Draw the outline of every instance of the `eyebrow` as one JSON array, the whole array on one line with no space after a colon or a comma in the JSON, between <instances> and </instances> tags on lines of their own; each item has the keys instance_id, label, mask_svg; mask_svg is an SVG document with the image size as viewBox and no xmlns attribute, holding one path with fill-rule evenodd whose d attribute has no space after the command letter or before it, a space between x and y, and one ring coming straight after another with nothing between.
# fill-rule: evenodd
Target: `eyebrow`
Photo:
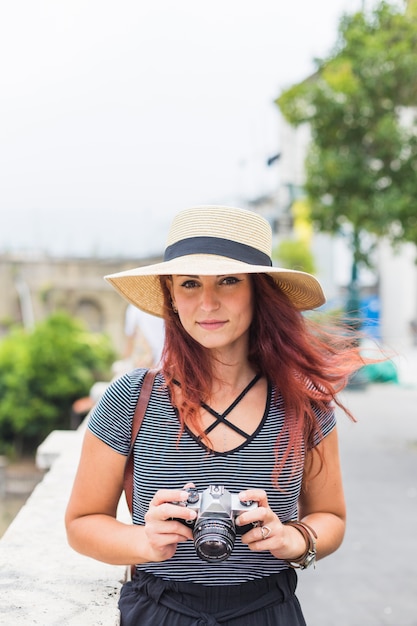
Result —
<instances>
[{"instance_id":1,"label":"eyebrow","mask_svg":"<svg viewBox=\"0 0 417 626\"><path fill-rule=\"evenodd\" d=\"M190 275L192 274L183 275L173 274L178 278L195 278L197 279L201 277L200 275ZM231 273L230 274L216 275L215 274L215 278L219 278L227 276L233 276L236 274ZM208 275L204 275L202 276L206 276Z\"/></svg>"}]
</instances>

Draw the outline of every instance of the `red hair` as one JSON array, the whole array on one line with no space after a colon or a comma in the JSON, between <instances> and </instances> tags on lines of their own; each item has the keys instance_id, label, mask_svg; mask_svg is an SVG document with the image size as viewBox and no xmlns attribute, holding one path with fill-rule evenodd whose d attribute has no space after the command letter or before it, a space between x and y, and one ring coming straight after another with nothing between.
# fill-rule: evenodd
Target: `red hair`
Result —
<instances>
[{"instance_id":1,"label":"red hair","mask_svg":"<svg viewBox=\"0 0 417 626\"><path fill-rule=\"evenodd\" d=\"M278 485L278 478L281 468L292 452L300 452L303 445L311 449L313 433L319 429L315 409L328 411L332 402L336 403L353 419L349 412L337 398L337 394L346 386L350 376L364 364L356 344L345 328L325 330L322 326L296 310L274 280L268 274L252 275L254 311L250 332L248 357L255 370L265 377L282 396L286 411L286 430L276 443L276 456L281 441L285 435L287 448L274 470L274 484ZM187 424L207 442L198 418L201 401L207 401L210 395L213 370L210 352L190 337L172 309L170 293L167 284L168 277L160 277L165 300L165 317L166 335L162 361L163 369L172 398L174 379L181 384L182 396L182 405L178 407L182 428Z\"/></svg>"}]
</instances>

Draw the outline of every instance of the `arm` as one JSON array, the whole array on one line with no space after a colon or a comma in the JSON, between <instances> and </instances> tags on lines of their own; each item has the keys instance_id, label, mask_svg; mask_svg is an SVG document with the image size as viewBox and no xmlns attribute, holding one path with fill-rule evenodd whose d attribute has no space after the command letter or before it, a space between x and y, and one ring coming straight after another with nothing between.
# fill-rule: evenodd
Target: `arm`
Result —
<instances>
[{"instance_id":1,"label":"arm","mask_svg":"<svg viewBox=\"0 0 417 626\"><path fill-rule=\"evenodd\" d=\"M303 480L303 486L299 501L299 513L300 519L314 528L318 536L317 543L317 559L327 556L337 550L343 540L346 523L346 510L341 472L337 432L336 427L317 447L321 452L323 460L321 465L319 455L313 450L308 455Z\"/></svg>"},{"instance_id":2,"label":"arm","mask_svg":"<svg viewBox=\"0 0 417 626\"><path fill-rule=\"evenodd\" d=\"M336 428L320 442L316 448L321 450L322 464L317 451L310 451L307 455L305 465L302 490L299 500L299 519L313 528L317 534L317 559L322 558L334 552L340 545L344 537L346 515L339 456L337 433ZM282 524L278 517L269 507L266 493L260 490L249 490L241 493L244 499L253 499L259 501L259 509L239 515L239 524L244 524L258 520L272 530L267 539L262 539L260 529L256 527L242 537L252 550L258 551L267 549L278 558L291 561L296 559L305 552L306 546L305 541L301 533L293 527Z\"/></svg>"},{"instance_id":3,"label":"arm","mask_svg":"<svg viewBox=\"0 0 417 626\"><path fill-rule=\"evenodd\" d=\"M79 465L66 513L65 520L69 544L78 552L107 563L124 565L165 560L173 556L178 543L190 539L192 534L190 529L177 521L171 521L172 517L191 519L196 515L186 507L177 507L169 502L186 500L188 494L180 490L159 491L154 497L146 515L146 526L129 525L116 520L117 507L123 488L123 477L126 458L115 451L87 430L84 441Z\"/></svg>"}]
</instances>

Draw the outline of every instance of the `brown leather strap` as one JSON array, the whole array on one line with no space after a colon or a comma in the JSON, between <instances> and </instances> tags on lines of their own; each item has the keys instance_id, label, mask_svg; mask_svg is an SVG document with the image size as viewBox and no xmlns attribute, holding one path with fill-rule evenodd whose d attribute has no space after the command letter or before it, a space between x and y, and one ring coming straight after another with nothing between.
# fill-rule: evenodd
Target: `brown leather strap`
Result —
<instances>
[{"instance_id":1,"label":"brown leather strap","mask_svg":"<svg viewBox=\"0 0 417 626\"><path fill-rule=\"evenodd\" d=\"M316 552L316 543L317 535L314 529L307 524L299 520L292 520L290 521L284 522L284 525L292 526L298 530L304 537L306 544L306 551L299 557L288 561L290 567L304 569L307 567L306 560L309 555L314 555L314 559Z\"/></svg>"},{"instance_id":2,"label":"brown leather strap","mask_svg":"<svg viewBox=\"0 0 417 626\"><path fill-rule=\"evenodd\" d=\"M148 370L145 375L139 395L132 423L131 443L129 452L126 460L124 476L124 488L126 500L131 514L133 514L133 455L133 451L135 442L141 427L142 423L149 401L153 387L155 377L159 370Z\"/></svg>"}]
</instances>

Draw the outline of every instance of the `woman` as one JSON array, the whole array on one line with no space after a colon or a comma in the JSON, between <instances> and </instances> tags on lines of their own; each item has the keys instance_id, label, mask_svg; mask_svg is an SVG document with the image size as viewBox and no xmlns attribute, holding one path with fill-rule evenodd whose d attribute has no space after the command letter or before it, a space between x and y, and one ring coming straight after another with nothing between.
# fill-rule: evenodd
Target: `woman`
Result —
<instances>
[{"instance_id":1,"label":"woman","mask_svg":"<svg viewBox=\"0 0 417 626\"><path fill-rule=\"evenodd\" d=\"M211 206L183 210L172 222L164 262L105 277L132 304L165 320L166 334L161 368L155 379L149 404L134 448L133 526L116 521L116 509L123 487L123 475L130 444L133 415L146 371L139 368L112 383L90 417L78 471L66 516L68 539L74 550L110 564L135 564L134 578L123 586L120 601L122 625L177 626L226 624L232 626L281 624L287 626L306 624L295 593L297 567L303 568L337 550L345 531L345 509L333 404L353 371L363 364L353 343L316 328L300 312L320 306L325 301L319 282L310 274L271 267L271 232L268 223L255 213L236 208Z\"/></svg>"}]
</instances>

